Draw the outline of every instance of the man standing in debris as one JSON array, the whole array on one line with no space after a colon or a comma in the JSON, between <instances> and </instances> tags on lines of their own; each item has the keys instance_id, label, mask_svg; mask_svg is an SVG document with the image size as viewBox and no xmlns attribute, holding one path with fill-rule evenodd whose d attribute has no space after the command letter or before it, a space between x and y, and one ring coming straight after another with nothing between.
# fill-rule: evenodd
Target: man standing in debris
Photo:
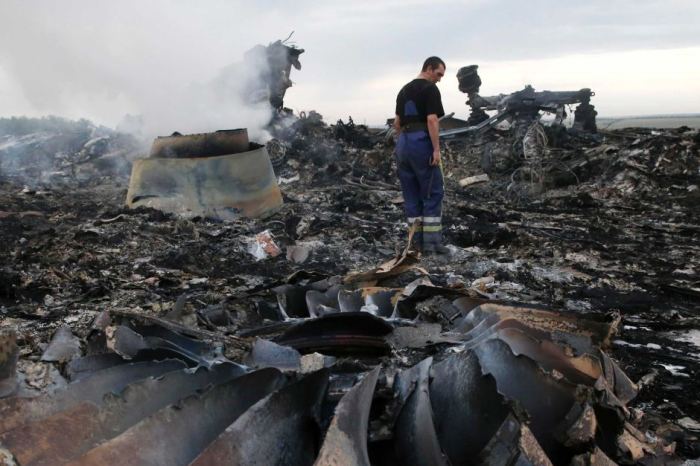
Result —
<instances>
[{"instance_id":1,"label":"man standing in debris","mask_svg":"<svg viewBox=\"0 0 700 466\"><path fill-rule=\"evenodd\" d=\"M447 254L450 250L442 244L441 219L442 202L444 191L440 157L439 132L439 118L444 115L440 92L436 85L444 75L446 66L442 59L434 56L425 60L420 75L401 89L397 96L394 126L398 136L396 151L398 174L402 188L406 216L410 227L417 222L417 227L414 242L416 248L427 253Z\"/></svg>"}]
</instances>

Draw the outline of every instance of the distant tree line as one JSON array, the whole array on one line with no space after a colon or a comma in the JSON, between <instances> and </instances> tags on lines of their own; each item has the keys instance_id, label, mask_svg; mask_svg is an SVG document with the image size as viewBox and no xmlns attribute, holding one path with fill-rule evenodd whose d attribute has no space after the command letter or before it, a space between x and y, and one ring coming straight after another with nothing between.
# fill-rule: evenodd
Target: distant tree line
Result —
<instances>
[{"instance_id":1,"label":"distant tree line","mask_svg":"<svg viewBox=\"0 0 700 466\"><path fill-rule=\"evenodd\" d=\"M72 120L56 116L46 116L39 118L18 117L0 118L0 136L11 135L21 136L32 133L45 131L48 132L81 132L89 130L95 127L88 119Z\"/></svg>"}]
</instances>

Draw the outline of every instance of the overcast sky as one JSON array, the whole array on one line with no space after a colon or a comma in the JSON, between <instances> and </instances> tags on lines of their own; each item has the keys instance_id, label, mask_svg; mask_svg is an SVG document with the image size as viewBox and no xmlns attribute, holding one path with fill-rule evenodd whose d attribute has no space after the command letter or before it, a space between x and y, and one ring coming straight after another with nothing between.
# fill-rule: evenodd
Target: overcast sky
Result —
<instances>
[{"instance_id":1,"label":"overcast sky","mask_svg":"<svg viewBox=\"0 0 700 466\"><path fill-rule=\"evenodd\" d=\"M230 0L194 1L0 0L0 116L56 114L73 118L85 117L113 127L126 113L151 115L162 123L164 133L176 129L183 132L206 129L208 125L241 126L246 123L215 120L208 113L233 118L210 101L187 113L194 121L176 120L178 103L200 99L195 90L216 77L229 64L240 61L247 48L284 38L294 30L293 42L307 51L301 56L302 70L291 73L295 86L287 91L286 105L298 111L316 109L329 122L352 115L356 122L379 124L392 115L397 90L417 74L425 57L438 54L447 62L447 73L440 86L446 111L467 117L466 96L457 90L456 71L463 66L478 63L483 95L517 91L528 83L541 90L574 90L588 86L596 92L593 102L601 116L700 112L700 2L691 0L551 1L484 0L462 1L437 0L283 1L238 2ZM241 109L241 119L259 118Z\"/></svg>"}]
</instances>

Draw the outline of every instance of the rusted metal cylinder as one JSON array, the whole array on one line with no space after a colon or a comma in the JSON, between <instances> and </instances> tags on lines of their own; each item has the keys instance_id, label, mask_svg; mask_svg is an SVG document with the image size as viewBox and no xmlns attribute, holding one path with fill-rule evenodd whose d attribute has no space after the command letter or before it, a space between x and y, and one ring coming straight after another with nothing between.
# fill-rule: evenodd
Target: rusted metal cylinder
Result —
<instances>
[{"instance_id":1,"label":"rusted metal cylinder","mask_svg":"<svg viewBox=\"0 0 700 466\"><path fill-rule=\"evenodd\" d=\"M154 140L149 157L154 158L185 158L210 157L234 154L248 151L250 146L247 129L239 129L221 130L214 132L185 135L175 134L170 136L158 137Z\"/></svg>"}]
</instances>

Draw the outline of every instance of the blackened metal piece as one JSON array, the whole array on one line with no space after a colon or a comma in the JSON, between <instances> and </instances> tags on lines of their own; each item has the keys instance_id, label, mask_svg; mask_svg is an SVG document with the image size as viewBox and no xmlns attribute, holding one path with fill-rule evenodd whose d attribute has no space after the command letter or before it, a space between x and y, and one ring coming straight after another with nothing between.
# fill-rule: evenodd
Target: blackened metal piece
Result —
<instances>
[{"instance_id":1,"label":"blackened metal piece","mask_svg":"<svg viewBox=\"0 0 700 466\"><path fill-rule=\"evenodd\" d=\"M49 344L41 356L41 360L47 362L56 362L63 363L68 362L80 355L80 340L74 336L69 326L64 324L57 329L52 338Z\"/></svg>"},{"instance_id":2,"label":"blackened metal piece","mask_svg":"<svg viewBox=\"0 0 700 466\"><path fill-rule=\"evenodd\" d=\"M187 465L213 441L227 427L252 405L284 384L284 377L276 369L263 369L239 377L211 388L201 394L188 397L145 418L121 434L89 451L73 463L77 465L130 464L149 465Z\"/></svg>"},{"instance_id":3,"label":"blackened metal piece","mask_svg":"<svg viewBox=\"0 0 700 466\"><path fill-rule=\"evenodd\" d=\"M585 315L559 312L525 305L510 305L492 302L473 307L473 301L458 299L453 304L459 308L464 305L471 308L467 316L456 325L466 328L470 326L474 327L484 319L500 319L514 318L528 327L552 334L554 341L563 341L580 353L587 352L592 352L594 348L608 344L620 321L619 315Z\"/></svg>"},{"instance_id":4,"label":"blackened metal piece","mask_svg":"<svg viewBox=\"0 0 700 466\"><path fill-rule=\"evenodd\" d=\"M616 397L624 404L626 404L636 397L639 389L637 385L633 383L616 362L611 359L604 351L598 351L598 356L602 364L604 377L608 385L613 391Z\"/></svg>"},{"instance_id":5,"label":"blackened metal piece","mask_svg":"<svg viewBox=\"0 0 700 466\"><path fill-rule=\"evenodd\" d=\"M210 366L222 362L221 349L201 341L185 337L163 327L155 325L149 325L145 326L135 325L133 329L120 324L108 338L108 342L117 353L126 358L135 358L140 351L159 350L169 351L189 361L194 365Z\"/></svg>"},{"instance_id":6,"label":"blackened metal piece","mask_svg":"<svg viewBox=\"0 0 700 466\"><path fill-rule=\"evenodd\" d=\"M375 387L379 374L380 366L370 372L343 397L338 404L333 418L327 432L317 460L315 465L320 466L346 465L351 466L370 466L367 445L367 436L368 420Z\"/></svg>"},{"instance_id":7,"label":"blackened metal piece","mask_svg":"<svg viewBox=\"0 0 700 466\"><path fill-rule=\"evenodd\" d=\"M552 462L537 441L528 427L510 413L491 440L477 458L477 463L491 465L513 465L552 466Z\"/></svg>"},{"instance_id":8,"label":"blackened metal piece","mask_svg":"<svg viewBox=\"0 0 700 466\"><path fill-rule=\"evenodd\" d=\"M210 133L191 134L187 135L175 134L170 136L158 137L153 141L149 157L154 158L179 158L210 157L232 154L248 151L250 144L246 128L241 129L221 130Z\"/></svg>"},{"instance_id":9,"label":"blackened metal piece","mask_svg":"<svg viewBox=\"0 0 700 466\"><path fill-rule=\"evenodd\" d=\"M362 307L365 303L365 301L360 290L341 290L338 295L338 304L341 312L359 312Z\"/></svg>"},{"instance_id":10,"label":"blackened metal piece","mask_svg":"<svg viewBox=\"0 0 700 466\"><path fill-rule=\"evenodd\" d=\"M383 317L390 317L394 312L395 305L398 299L401 294L401 290L391 288L375 287L368 287L355 290L341 290L338 295L338 301L341 312L356 312L362 310Z\"/></svg>"},{"instance_id":11,"label":"blackened metal piece","mask_svg":"<svg viewBox=\"0 0 700 466\"><path fill-rule=\"evenodd\" d=\"M191 463L196 466L218 464L247 464L312 465L317 455L320 433L318 423L321 402L325 395L328 384L328 371L324 369L314 373L295 383L283 388L261 400L245 412L232 424Z\"/></svg>"},{"instance_id":12,"label":"blackened metal piece","mask_svg":"<svg viewBox=\"0 0 700 466\"><path fill-rule=\"evenodd\" d=\"M96 354L74 359L68 364L66 369L69 377L72 382L88 377L99 371L122 364L126 364L130 361L125 359L115 353L104 353L100 354Z\"/></svg>"},{"instance_id":13,"label":"blackened metal piece","mask_svg":"<svg viewBox=\"0 0 700 466\"><path fill-rule=\"evenodd\" d=\"M602 451L597 447L591 452L589 452L578 455L573 458L570 463L570 466L617 466L617 463L612 460Z\"/></svg>"},{"instance_id":14,"label":"blackened metal piece","mask_svg":"<svg viewBox=\"0 0 700 466\"><path fill-rule=\"evenodd\" d=\"M113 367L96 372L91 377L69 384L66 388L51 395L44 395L34 398L24 398L16 397L0 400L0 433L5 432L22 424L35 421L73 407L84 401L100 405L104 395L110 392L118 393L131 383L151 376L156 377L167 372L181 369L186 366L180 360L168 360L160 362L145 362L126 364Z\"/></svg>"},{"instance_id":15,"label":"blackened metal piece","mask_svg":"<svg viewBox=\"0 0 700 466\"><path fill-rule=\"evenodd\" d=\"M310 290L306 292L305 297L306 303L311 317L320 317L327 314L340 312L338 301L338 295L340 290L340 286L335 286L325 292L323 292L316 290Z\"/></svg>"},{"instance_id":16,"label":"blackened metal piece","mask_svg":"<svg viewBox=\"0 0 700 466\"><path fill-rule=\"evenodd\" d=\"M587 402L580 402L574 404L562 423L563 424L555 429L560 433L559 441L566 446L572 448L579 450L588 445L594 443L598 423L593 407Z\"/></svg>"},{"instance_id":17,"label":"blackened metal piece","mask_svg":"<svg viewBox=\"0 0 700 466\"><path fill-rule=\"evenodd\" d=\"M433 380L430 385L430 397L437 436L445 454L453 465L466 464L471 463L494 435L510 412L510 408L503 397L497 391L496 382L492 376L483 374L477 357L473 352L461 352L450 357L432 367Z\"/></svg>"},{"instance_id":18,"label":"blackened metal piece","mask_svg":"<svg viewBox=\"0 0 700 466\"><path fill-rule=\"evenodd\" d=\"M286 284L273 288L276 295L282 319L293 318L302 318L310 316L309 309L307 306L306 293L313 288L307 285Z\"/></svg>"},{"instance_id":19,"label":"blackened metal piece","mask_svg":"<svg viewBox=\"0 0 700 466\"><path fill-rule=\"evenodd\" d=\"M396 376L395 388L398 398L406 400L397 418L395 428L395 450L401 464L422 465L448 465L447 460L441 450L434 424L429 391L430 368L432 363L432 357L429 357L410 369L401 372Z\"/></svg>"},{"instance_id":20,"label":"blackened metal piece","mask_svg":"<svg viewBox=\"0 0 700 466\"><path fill-rule=\"evenodd\" d=\"M332 314L321 317L304 321L292 327L275 340L277 343L293 347L303 354L313 352L336 354L354 353L377 354L386 354L390 349L385 337L392 331L392 326L383 319L364 312L348 312L344 313Z\"/></svg>"},{"instance_id":21,"label":"blackened metal piece","mask_svg":"<svg viewBox=\"0 0 700 466\"><path fill-rule=\"evenodd\" d=\"M534 360L544 369L550 372L555 370L562 374L571 382L592 387L602 373L600 361L589 353L576 357L566 354L562 347L548 340L539 340L530 336L527 328L501 328L497 333L497 337L508 344L515 355L525 355Z\"/></svg>"},{"instance_id":22,"label":"blackened metal piece","mask_svg":"<svg viewBox=\"0 0 700 466\"><path fill-rule=\"evenodd\" d=\"M0 435L0 441L18 460L22 464L62 464L76 458L103 442L119 434L145 417L170 404L178 401L211 384L219 384L243 374L242 367L232 364L222 364L211 370L201 368L193 373L187 369L183 369L167 373L157 378L149 378L129 385L120 393L105 396L101 407L89 402L82 402L73 408L57 413L39 421L25 424Z\"/></svg>"},{"instance_id":23,"label":"blackened metal piece","mask_svg":"<svg viewBox=\"0 0 700 466\"><path fill-rule=\"evenodd\" d=\"M256 368L273 367L285 371L297 371L301 369L301 354L295 349L288 346L280 345L268 340L262 339L257 339L254 343L250 352L246 358L245 364Z\"/></svg>"},{"instance_id":24,"label":"blackened metal piece","mask_svg":"<svg viewBox=\"0 0 700 466\"><path fill-rule=\"evenodd\" d=\"M484 373L491 374L496 380L498 391L509 400L517 401L526 411L530 417L530 428L549 457L556 462L565 456L564 446L556 439L560 436L554 427L561 424L575 402L576 386L565 381L554 379L539 368L536 362L524 356L515 356L507 344L499 340L488 340L474 349Z\"/></svg>"},{"instance_id":25,"label":"blackened metal piece","mask_svg":"<svg viewBox=\"0 0 700 466\"><path fill-rule=\"evenodd\" d=\"M134 160L126 201L128 208L151 207L167 212L191 216L202 216L219 219L236 219L242 217L258 217L270 215L282 206L283 201L271 162L264 146L258 146L244 152L225 155L190 158L151 158Z\"/></svg>"},{"instance_id":26,"label":"blackened metal piece","mask_svg":"<svg viewBox=\"0 0 700 466\"><path fill-rule=\"evenodd\" d=\"M417 316L416 305L420 302L430 298L439 296L445 299L454 299L460 297L463 299L472 299L463 296L463 292L459 290L441 287L425 283L414 286L408 285L397 299L393 316L391 317L413 319ZM440 307L439 314L444 322L450 323L462 315L465 306L456 307L453 303L445 305ZM478 300L479 304L486 302L485 300Z\"/></svg>"}]
</instances>

